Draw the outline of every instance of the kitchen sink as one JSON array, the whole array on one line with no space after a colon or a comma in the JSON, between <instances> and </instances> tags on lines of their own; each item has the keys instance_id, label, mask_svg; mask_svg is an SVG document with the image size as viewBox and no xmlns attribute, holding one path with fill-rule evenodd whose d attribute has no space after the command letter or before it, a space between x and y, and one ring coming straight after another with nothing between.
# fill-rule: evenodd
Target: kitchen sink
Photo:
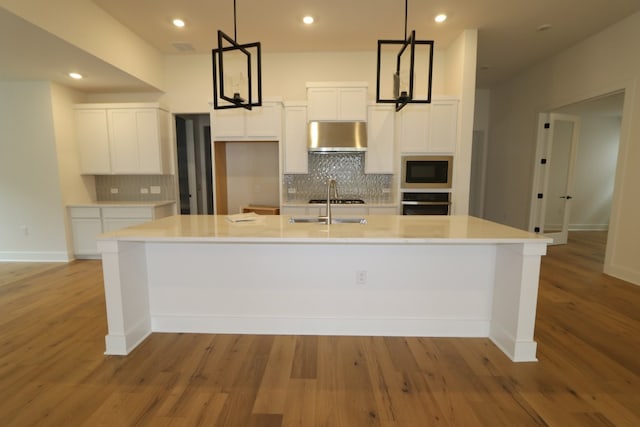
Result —
<instances>
[{"instance_id":1,"label":"kitchen sink","mask_svg":"<svg viewBox=\"0 0 640 427\"><path fill-rule=\"evenodd\" d=\"M297 218L293 217L289 219L289 223L308 223L327 224L327 219L318 217L299 217ZM350 224L367 224L366 218L350 217L348 218L332 218L332 224L339 224L343 223Z\"/></svg>"}]
</instances>

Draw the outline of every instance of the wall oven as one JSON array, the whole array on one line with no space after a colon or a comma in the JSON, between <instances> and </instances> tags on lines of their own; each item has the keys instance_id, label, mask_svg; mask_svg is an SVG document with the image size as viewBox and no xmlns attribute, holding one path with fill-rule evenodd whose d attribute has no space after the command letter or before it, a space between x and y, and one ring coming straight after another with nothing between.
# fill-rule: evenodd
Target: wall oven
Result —
<instances>
[{"instance_id":1,"label":"wall oven","mask_svg":"<svg viewBox=\"0 0 640 427\"><path fill-rule=\"evenodd\" d=\"M451 204L449 192L431 192L427 193L415 192L406 192L402 194L402 215L449 215Z\"/></svg>"},{"instance_id":2,"label":"wall oven","mask_svg":"<svg viewBox=\"0 0 640 427\"><path fill-rule=\"evenodd\" d=\"M452 178L453 156L406 155L401 157L401 188L406 189L447 189L452 187Z\"/></svg>"}]
</instances>

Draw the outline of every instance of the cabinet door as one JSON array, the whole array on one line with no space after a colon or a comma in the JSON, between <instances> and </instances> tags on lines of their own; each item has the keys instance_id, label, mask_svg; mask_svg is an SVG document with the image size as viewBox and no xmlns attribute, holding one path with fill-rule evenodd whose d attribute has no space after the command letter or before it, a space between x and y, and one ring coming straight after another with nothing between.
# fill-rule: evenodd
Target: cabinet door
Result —
<instances>
[{"instance_id":1,"label":"cabinet door","mask_svg":"<svg viewBox=\"0 0 640 427\"><path fill-rule=\"evenodd\" d=\"M394 117L395 109L391 106L376 106L369 106L368 113L367 138L368 146L365 156L365 173L393 174L394 134Z\"/></svg>"},{"instance_id":2,"label":"cabinet door","mask_svg":"<svg viewBox=\"0 0 640 427\"><path fill-rule=\"evenodd\" d=\"M307 89L308 107L308 121L366 121L367 117L367 91L366 87L313 87Z\"/></svg>"},{"instance_id":3,"label":"cabinet door","mask_svg":"<svg viewBox=\"0 0 640 427\"><path fill-rule=\"evenodd\" d=\"M102 233L102 226L100 218L75 218L71 220L73 238L74 252L77 255L98 255L96 240L96 236Z\"/></svg>"},{"instance_id":4,"label":"cabinet door","mask_svg":"<svg viewBox=\"0 0 640 427\"><path fill-rule=\"evenodd\" d=\"M367 121L367 92L366 88L338 88L337 94L338 116L338 120L353 121Z\"/></svg>"},{"instance_id":5,"label":"cabinet door","mask_svg":"<svg viewBox=\"0 0 640 427\"><path fill-rule=\"evenodd\" d=\"M111 174L111 167L109 141L109 135L107 121L107 111L102 109L75 110L76 128L76 137L80 158L80 166L82 174Z\"/></svg>"},{"instance_id":6,"label":"cabinet door","mask_svg":"<svg viewBox=\"0 0 640 427\"><path fill-rule=\"evenodd\" d=\"M110 142L111 147L112 169L112 173L124 174L129 173L136 173L139 163L139 158L137 138L136 110L130 109L116 109L112 110L108 110Z\"/></svg>"},{"instance_id":7,"label":"cabinet door","mask_svg":"<svg viewBox=\"0 0 640 427\"><path fill-rule=\"evenodd\" d=\"M158 111L153 109L143 109L135 111L137 148L138 162L137 173L148 174L163 174L162 141L160 133Z\"/></svg>"},{"instance_id":8,"label":"cabinet door","mask_svg":"<svg viewBox=\"0 0 640 427\"><path fill-rule=\"evenodd\" d=\"M285 108L285 132L283 140L284 146L284 174L304 174L308 173L307 127L307 108L304 106L291 106Z\"/></svg>"},{"instance_id":9,"label":"cabinet door","mask_svg":"<svg viewBox=\"0 0 640 427\"><path fill-rule=\"evenodd\" d=\"M212 125L212 130L215 141L216 140L234 139L243 138L245 134L245 114L244 109L227 109L225 110L214 110Z\"/></svg>"},{"instance_id":10,"label":"cabinet door","mask_svg":"<svg viewBox=\"0 0 640 427\"><path fill-rule=\"evenodd\" d=\"M308 121L330 121L339 119L338 113L337 88L308 88L307 92L308 110Z\"/></svg>"},{"instance_id":11,"label":"cabinet door","mask_svg":"<svg viewBox=\"0 0 640 427\"><path fill-rule=\"evenodd\" d=\"M457 140L457 120L458 100L448 100L446 101L434 101L431 105L429 136L429 152L439 152L454 153Z\"/></svg>"},{"instance_id":12,"label":"cabinet door","mask_svg":"<svg viewBox=\"0 0 640 427\"><path fill-rule=\"evenodd\" d=\"M112 174L164 174L162 144L159 125L158 110L150 108L148 109L114 109L108 110L109 125L112 165Z\"/></svg>"},{"instance_id":13,"label":"cabinet door","mask_svg":"<svg viewBox=\"0 0 640 427\"><path fill-rule=\"evenodd\" d=\"M428 152L429 134L430 111L429 106L421 105L408 105L401 110L400 119L401 122L399 139L401 152Z\"/></svg>"},{"instance_id":14,"label":"cabinet door","mask_svg":"<svg viewBox=\"0 0 640 427\"><path fill-rule=\"evenodd\" d=\"M279 140L281 131L281 117L280 104L272 105L264 105L256 108L250 111L245 111L246 124L245 122L246 137L250 139L265 140L263 139L275 140Z\"/></svg>"}]
</instances>

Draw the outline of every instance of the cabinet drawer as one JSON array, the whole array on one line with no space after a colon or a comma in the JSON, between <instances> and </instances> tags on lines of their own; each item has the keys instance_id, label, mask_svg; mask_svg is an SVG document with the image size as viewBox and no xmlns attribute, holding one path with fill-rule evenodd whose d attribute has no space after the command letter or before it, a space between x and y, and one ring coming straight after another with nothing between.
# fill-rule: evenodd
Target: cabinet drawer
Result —
<instances>
[{"instance_id":1,"label":"cabinet drawer","mask_svg":"<svg viewBox=\"0 0 640 427\"><path fill-rule=\"evenodd\" d=\"M132 218L149 219L149 220L153 218L152 207L102 207L103 218Z\"/></svg>"},{"instance_id":2,"label":"cabinet drawer","mask_svg":"<svg viewBox=\"0 0 640 427\"><path fill-rule=\"evenodd\" d=\"M69 207L71 218L101 218L100 211L100 207Z\"/></svg>"}]
</instances>

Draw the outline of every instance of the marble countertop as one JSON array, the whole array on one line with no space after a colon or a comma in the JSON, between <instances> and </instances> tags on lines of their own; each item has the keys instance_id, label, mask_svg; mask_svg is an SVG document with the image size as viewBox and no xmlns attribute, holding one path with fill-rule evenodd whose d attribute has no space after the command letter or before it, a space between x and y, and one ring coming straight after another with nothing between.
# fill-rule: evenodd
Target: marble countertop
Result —
<instances>
[{"instance_id":1,"label":"marble countertop","mask_svg":"<svg viewBox=\"0 0 640 427\"><path fill-rule=\"evenodd\" d=\"M134 207L155 207L167 205L177 203L174 201L166 200L164 201L99 201L83 203L72 203L67 206L69 207Z\"/></svg>"},{"instance_id":2,"label":"marble countertop","mask_svg":"<svg viewBox=\"0 0 640 427\"><path fill-rule=\"evenodd\" d=\"M321 243L420 244L429 243L436 244L551 243L549 238L485 220L469 216L421 216L375 215L365 216L367 224L347 224L289 223L290 215L258 216L257 221L239 222L231 222L225 215L177 215L160 219L136 226L104 234L98 236L98 240L144 241L153 242L195 242L230 243L234 242L255 243ZM340 217L352 217L352 215L340 215Z\"/></svg>"}]
</instances>

